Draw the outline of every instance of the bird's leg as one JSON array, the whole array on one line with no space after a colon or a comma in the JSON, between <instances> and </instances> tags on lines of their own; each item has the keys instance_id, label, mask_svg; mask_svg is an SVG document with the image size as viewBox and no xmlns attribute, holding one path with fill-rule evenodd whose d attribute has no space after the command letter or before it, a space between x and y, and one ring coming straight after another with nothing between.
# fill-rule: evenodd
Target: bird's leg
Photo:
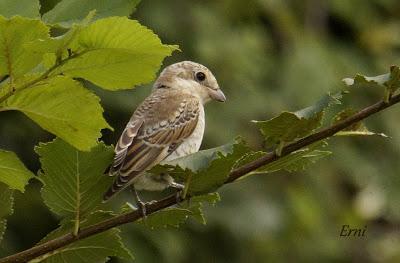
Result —
<instances>
[{"instance_id":1,"label":"bird's leg","mask_svg":"<svg viewBox=\"0 0 400 263\"><path fill-rule=\"evenodd\" d=\"M143 218L145 219L147 215L146 212L146 203L142 201L141 200L133 184L132 183L131 192L133 193L138 209L140 209L142 213Z\"/></svg>"},{"instance_id":2,"label":"bird's leg","mask_svg":"<svg viewBox=\"0 0 400 263\"><path fill-rule=\"evenodd\" d=\"M179 206L181 201L181 200L185 198L183 196L183 192L185 188L186 187L182 184L177 183L173 181L169 183L170 187L171 187L175 189L176 189L176 194L175 192L176 197L176 201Z\"/></svg>"}]
</instances>

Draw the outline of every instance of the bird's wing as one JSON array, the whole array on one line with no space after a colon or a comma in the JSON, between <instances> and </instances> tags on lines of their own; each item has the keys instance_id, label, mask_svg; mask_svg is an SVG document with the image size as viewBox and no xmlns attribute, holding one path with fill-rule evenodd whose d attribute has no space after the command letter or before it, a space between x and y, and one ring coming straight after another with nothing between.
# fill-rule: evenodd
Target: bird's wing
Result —
<instances>
[{"instance_id":1,"label":"bird's wing","mask_svg":"<svg viewBox=\"0 0 400 263\"><path fill-rule=\"evenodd\" d=\"M175 149L181 143L192 134L198 122L200 107L200 102L196 97L172 91L156 90L138 107L122 134L115 148L116 153L113 164L110 170L111 175L118 175L113 185L104 196L105 200L126 187L135 177L163 160L171 153L171 149Z\"/></svg>"}]
</instances>

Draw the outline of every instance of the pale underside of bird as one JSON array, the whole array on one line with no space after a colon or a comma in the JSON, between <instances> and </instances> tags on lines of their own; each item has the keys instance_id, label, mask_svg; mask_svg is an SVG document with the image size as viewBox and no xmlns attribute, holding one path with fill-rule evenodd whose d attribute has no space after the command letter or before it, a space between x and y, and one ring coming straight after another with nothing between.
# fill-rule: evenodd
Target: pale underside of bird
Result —
<instances>
[{"instance_id":1,"label":"pale underside of bird","mask_svg":"<svg viewBox=\"0 0 400 263\"><path fill-rule=\"evenodd\" d=\"M173 178L166 174L155 175L145 172L160 163L165 162L197 152L201 145L205 127L205 115L203 105L212 100L225 101L225 97L211 71L201 64L189 61L183 61L169 66L164 69L154 84L152 93L139 105L133 114L116 145L114 161L109 172L109 176L117 176L113 184L104 195L104 200L107 200L130 185L136 190L160 191L168 187L182 187L174 182Z\"/></svg>"}]
</instances>

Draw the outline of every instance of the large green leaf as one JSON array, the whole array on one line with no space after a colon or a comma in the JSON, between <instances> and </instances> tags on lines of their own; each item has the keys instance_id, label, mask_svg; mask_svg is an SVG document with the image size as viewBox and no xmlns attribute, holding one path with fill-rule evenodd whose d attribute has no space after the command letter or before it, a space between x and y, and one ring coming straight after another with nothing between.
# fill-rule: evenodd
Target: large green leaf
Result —
<instances>
[{"instance_id":1,"label":"large green leaf","mask_svg":"<svg viewBox=\"0 0 400 263\"><path fill-rule=\"evenodd\" d=\"M214 191L226 181L233 166L237 160L250 150L248 146L241 140L237 139L235 142L219 147L198 152L194 154L177 159L154 167L150 172L158 174L161 173L165 173L169 174L179 181L186 183L188 188L188 193L192 195L197 195Z\"/></svg>"},{"instance_id":2,"label":"large green leaf","mask_svg":"<svg viewBox=\"0 0 400 263\"><path fill-rule=\"evenodd\" d=\"M284 142L290 142L298 138L301 138L309 134L316 129L321 126L324 114L324 110L332 104L340 104L341 93L332 95L328 94L324 96L314 105L295 112L283 112L278 116L266 121L254 121L259 127L262 133L265 137L266 141L273 143Z\"/></svg>"},{"instance_id":3,"label":"large green leaf","mask_svg":"<svg viewBox=\"0 0 400 263\"><path fill-rule=\"evenodd\" d=\"M96 144L98 139L101 135L100 130L104 128L110 128L102 115L103 110L96 95L83 87L80 82L61 76L60 76L40 82L33 87L17 92L1 105L5 110L17 110L21 111L37 123L43 128L55 134L77 148L83 150L88 150Z\"/></svg>"},{"instance_id":4,"label":"large green leaf","mask_svg":"<svg viewBox=\"0 0 400 263\"><path fill-rule=\"evenodd\" d=\"M2 182L9 186L10 188L18 190L24 192L25 185L28 183L29 179L33 178L34 174L27 169L24 165L18 158L15 153L7 151L0 150L0 182Z\"/></svg>"},{"instance_id":5,"label":"large green leaf","mask_svg":"<svg viewBox=\"0 0 400 263\"><path fill-rule=\"evenodd\" d=\"M96 19L112 16L127 16L131 14L134 10L134 9L141 0L115 0L111 1L103 0L63 0L56 5L52 10L43 15L42 19L47 23L53 24L57 24L63 27L70 27L74 23L78 22L84 18L90 11L95 10L96 12Z\"/></svg>"},{"instance_id":6,"label":"large green leaf","mask_svg":"<svg viewBox=\"0 0 400 263\"><path fill-rule=\"evenodd\" d=\"M159 68L163 59L178 48L174 46L163 45L158 37L152 31L141 25L136 21L121 17L110 17L112 18L101 19L82 29L77 36L77 42L73 44L73 48L72 52L76 57L71 59L54 73L62 73L74 77L80 77L86 79L103 88L113 90L131 88L136 85L148 82L154 79L156 72Z\"/></svg>"},{"instance_id":7,"label":"large green leaf","mask_svg":"<svg viewBox=\"0 0 400 263\"><path fill-rule=\"evenodd\" d=\"M78 23L74 23L72 27L64 34L55 38L41 39L25 44L26 48L40 54L44 54L43 59L43 64L47 69L51 67L55 66L56 62L61 63L61 60L66 59L71 55L68 51L74 50L78 48L77 38L81 30L91 22L95 14L95 11L91 11L83 20Z\"/></svg>"},{"instance_id":8,"label":"large green leaf","mask_svg":"<svg viewBox=\"0 0 400 263\"><path fill-rule=\"evenodd\" d=\"M54 213L72 220L78 225L90 213L101 203L103 193L112 183L112 178L103 175L105 170L111 162L113 157L113 148L100 143L89 152L80 152L68 144L57 138L51 143L41 144L34 150L39 154L43 172L40 176L45 184L42 190L42 196L46 204Z\"/></svg>"},{"instance_id":9,"label":"large green leaf","mask_svg":"<svg viewBox=\"0 0 400 263\"><path fill-rule=\"evenodd\" d=\"M33 18L37 18L40 16L39 11L40 7L39 0L17 0L19 1L11 0L0 0L0 15L9 18L16 15Z\"/></svg>"},{"instance_id":10,"label":"large green leaf","mask_svg":"<svg viewBox=\"0 0 400 263\"><path fill-rule=\"evenodd\" d=\"M11 82L20 77L24 74L32 69L41 62L42 57L42 53L31 51L33 50L26 49L24 45L32 41L39 39L44 39L48 38L48 27L39 20L33 20L17 16L8 20L0 16L0 76L9 75Z\"/></svg>"},{"instance_id":11,"label":"large green leaf","mask_svg":"<svg viewBox=\"0 0 400 263\"><path fill-rule=\"evenodd\" d=\"M11 214L12 214L13 210L12 208L13 206L13 190L12 190L6 185L2 183L0 183L0 243L2 240L2 238L6 229L6 222L7 224L5 217L6 217Z\"/></svg>"},{"instance_id":12,"label":"large green leaf","mask_svg":"<svg viewBox=\"0 0 400 263\"><path fill-rule=\"evenodd\" d=\"M32 263L37 262L56 263L63 262L86 263L99 263L108 261L108 257L113 256L132 261L133 257L129 251L124 245L120 236L119 235L120 231L115 228L107 231L84 239L45 255L30 262ZM109 213L101 211L97 211L89 216L87 220L82 223L82 227L86 227L110 218L112 215ZM73 224L69 222L63 222L64 224L54 231L49 234L42 242L50 240L72 231L73 227Z\"/></svg>"}]
</instances>

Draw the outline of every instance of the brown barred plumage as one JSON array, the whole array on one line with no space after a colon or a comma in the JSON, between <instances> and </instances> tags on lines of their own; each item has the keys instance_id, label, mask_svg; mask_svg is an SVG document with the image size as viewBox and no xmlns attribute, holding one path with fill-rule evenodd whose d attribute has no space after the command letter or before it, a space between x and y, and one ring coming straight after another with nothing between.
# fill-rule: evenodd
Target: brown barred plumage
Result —
<instances>
[{"instance_id":1,"label":"brown barred plumage","mask_svg":"<svg viewBox=\"0 0 400 263\"><path fill-rule=\"evenodd\" d=\"M160 190L166 187L172 182L172 178L165 178L165 181L158 179L154 180L146 175L145 171L164 160L169 160L198 151L204 133L204 113L203 104L212 99L223 101L225 98L211 72L202 65L187 61L168 66L161 74L154 86L155 88L150 96L145 99L138 107L131 118L116 145L114 162L111 167L109 174L117 177L113 184L104 195L105 201L129 185L133 183L136 188L150 190ZM194 78L197 71L205 72L208 80L200 82Z\"/></svg>"}]
</instances>

